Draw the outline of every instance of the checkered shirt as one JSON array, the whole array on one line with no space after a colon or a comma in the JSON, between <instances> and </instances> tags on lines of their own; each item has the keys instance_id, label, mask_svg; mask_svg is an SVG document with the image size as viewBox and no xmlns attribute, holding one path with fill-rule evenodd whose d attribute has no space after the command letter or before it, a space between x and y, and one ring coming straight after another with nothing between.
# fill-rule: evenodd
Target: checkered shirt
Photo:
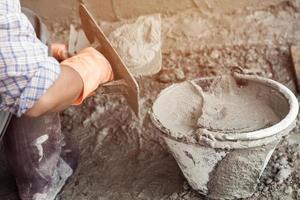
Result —
<instances>
[{"instance_id":1,"label":"checkered shirt","mask_svg":"<svg viewBox=\"0 0 300 200\"><path fill-rule=\"evenodd\" d=\"M21 8L19 0L0 0L0 110L8 111L18 116L20 116L35 104L60 75L60 67L58 62L53 58L48 56L48 47L45 45L38 39L30 22L25 15L21 13Z\"/></svg>"}]
</instances>

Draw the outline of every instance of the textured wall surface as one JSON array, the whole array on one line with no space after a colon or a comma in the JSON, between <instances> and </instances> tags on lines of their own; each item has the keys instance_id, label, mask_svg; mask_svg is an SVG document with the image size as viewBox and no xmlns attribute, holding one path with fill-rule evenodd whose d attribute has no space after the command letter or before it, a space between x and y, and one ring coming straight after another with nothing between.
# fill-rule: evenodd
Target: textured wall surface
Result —
<instances>
[{"instance_id":1,"label":"textured wall surface","mask_svg":"<svg viewBox=\"0 0 300 200\"><path fill-rule=\"evenodd\" d=\"M217 14L224 13L231 13L241 9L258 9L283 2L286 0L266 0L262 1L258 0L185 0L110 0L83 0L86 5L102 20L113 21L118 19L134 17L140 15L160 12L161 13L172 13L193 8L200 9L201 12L208 12ZM49 20L53 20L62 22L77 18L76 17L77 9L79 0L52 0L51 2L48 0L21 0L22 4L32 9L45 18Z\"/></svg>"}]
</instances>

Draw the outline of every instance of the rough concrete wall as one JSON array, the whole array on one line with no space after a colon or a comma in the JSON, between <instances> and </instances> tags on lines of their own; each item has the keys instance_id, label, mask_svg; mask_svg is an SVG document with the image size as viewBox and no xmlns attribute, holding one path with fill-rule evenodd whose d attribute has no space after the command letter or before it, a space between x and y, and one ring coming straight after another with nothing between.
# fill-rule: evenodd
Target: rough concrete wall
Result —
<instances>
[{"instance_id":1,"label":"rough concrete wall","mask_svg":"<svg viewBox=\"0 0 300 200\"><path fill-rule=\"evenodd\" d=\"M156 13L170 13L170 14L187 9L196 8L202 12L206 12L218 14L231 13L243 9L258 9L277 4L288 0L263 0L265 1L257 0L183 0L111 0L82 0L100 20L113 21L120 19L134 17L145 14ZM76 14L79 0L52 0L51 2L48 0L21 0L22 4L34 10L42 17L51 21L62 22L66 22L72 20L77 20Z\"/></svg>"},{"instance_id":2,"label":"rough concrete wall","mask_svg":"<svg viewBox=\"0 0 300 200\"><path fill-rule=\"evenodd\" d=\"M76 14L78 5L76 0L50 0L52 1L46 0L21 0L21 5L29 8L36 12L41 17L50 21L60 22L65 23L63 22L68 22L73 19L74 19L74 14L75 12Z\"/></svg>"},{"instance_id":3,"label":"rough concrete wall","mask_svg":"<svg viewBox=\"0 0 300 200\"><path fill-rule=\"evenodd\" d=\"M150 0L152 1L146 0L111 0L111 1L116 18L127 18L134 17L139 15L155 13L172 13L183 10L196 7L192 0ZM89 1L89 4L93 5L93 1L86 0L87 4ZM98 13L102 12L102 10L99 6L97 14Z\"/></svg>"},{"instance_id":4,"label":"rough concrete wall","mask_svg":"<svg viewBox=\"0 0 300 200\"><path fill-rule=\"evenodd\" d=\"M281 2L288 1L286 0L262 0L264 1L258 0L193 0L193 2L197 5L200 10L204 11L208 11L213 13L226 14L234 12L241 9L259 9L267 7L271 5L275 5Z\"/></svg>"}]
</instances>

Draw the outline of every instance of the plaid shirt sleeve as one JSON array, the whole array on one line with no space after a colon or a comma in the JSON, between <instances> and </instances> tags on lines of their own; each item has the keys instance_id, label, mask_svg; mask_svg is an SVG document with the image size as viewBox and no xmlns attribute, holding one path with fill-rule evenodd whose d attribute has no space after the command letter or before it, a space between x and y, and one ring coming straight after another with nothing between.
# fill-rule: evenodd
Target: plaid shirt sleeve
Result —
<instances>
[{"instance_id":1,"label":"plaid shirt sleeve","mask_svg":"<svg viewBox=\"0 0 300 200\"><path fill-rule=\"evenodd\" d=\"M21 9L19 0L0 0L0 110L10 111L12 113L20 116L33 106L54 82L58 77L60 73L60 67L58 62L53 58L48 56L48 47L38 40L31 24L25 15L21 13Z\"/></svg>"}]
</instances>

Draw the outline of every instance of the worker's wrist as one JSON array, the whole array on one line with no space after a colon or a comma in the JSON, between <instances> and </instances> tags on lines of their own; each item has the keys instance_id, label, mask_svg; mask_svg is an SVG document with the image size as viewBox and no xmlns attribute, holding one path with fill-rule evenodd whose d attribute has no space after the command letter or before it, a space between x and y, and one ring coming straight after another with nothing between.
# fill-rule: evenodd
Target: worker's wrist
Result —
<instances>
[{"instance_id":1,"label":"worker's wrist","mask_svg":"<svg viewBox=\"0 0 300 200\"><path fill-rule=\"evenodd\" d=\"M95 59L100 59L93 56L89 55L89 53L81 53L77 55L63 61L61 64L70 68L77 72L81 79L83 84L83 87L81 92L77 99L73 102L73 105L79 105L93 92L97 89L100 83L100 80L99 80L101 73L99 66L95 65L96 64L92 61Z\"/></svg>"}]
</instances>

